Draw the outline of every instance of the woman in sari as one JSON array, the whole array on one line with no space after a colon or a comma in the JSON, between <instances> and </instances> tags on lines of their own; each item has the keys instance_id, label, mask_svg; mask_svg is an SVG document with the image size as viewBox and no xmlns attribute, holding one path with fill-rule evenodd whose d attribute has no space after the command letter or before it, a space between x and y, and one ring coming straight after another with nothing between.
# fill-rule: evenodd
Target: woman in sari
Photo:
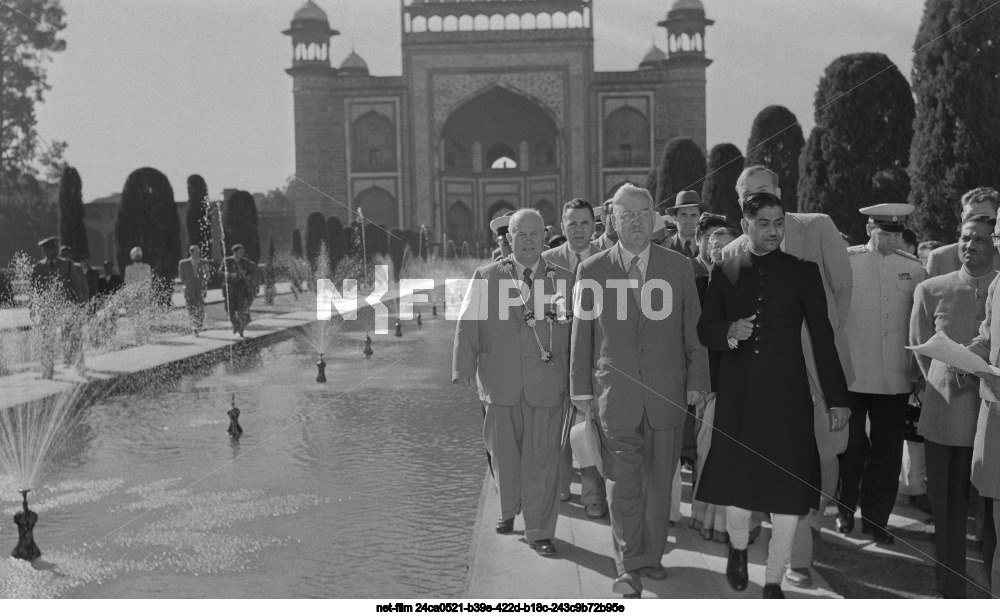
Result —
<instances>
[{"instance_id":1,"label":"woman in sari","mask_svg":"<svg viewBox=\"0 0 1000 616\"><path fill-rule=\"evenodd\" d=\"M225 291L228 314L233 327L233 333L244 338L244 328L250 321L250 307L257 290L257 266L252 260L246 257L245 250L242 244L233 244L232 249L232 256L226 258L222 271L226 277Z\"/></svg>"}]
</instances>

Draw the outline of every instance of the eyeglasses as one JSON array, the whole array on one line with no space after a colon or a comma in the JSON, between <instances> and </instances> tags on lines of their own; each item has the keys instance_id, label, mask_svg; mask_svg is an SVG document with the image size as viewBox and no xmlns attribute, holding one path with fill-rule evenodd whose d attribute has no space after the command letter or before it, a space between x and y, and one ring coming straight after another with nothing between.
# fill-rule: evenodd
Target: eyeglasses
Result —
<instances>
[{"instance_id":1,"label":"eyeglasses","mask_svg":"<svg viewBox=\"0 0 1000 616\"><path fill-rule=\"evenodd\" d=\"M653 208L649 208L636 212L630 212L624 211L616 213L623 225L629 225L634 221L641 218L645 218L651 215L655 211Z\"/></svg>"}]
</instances>

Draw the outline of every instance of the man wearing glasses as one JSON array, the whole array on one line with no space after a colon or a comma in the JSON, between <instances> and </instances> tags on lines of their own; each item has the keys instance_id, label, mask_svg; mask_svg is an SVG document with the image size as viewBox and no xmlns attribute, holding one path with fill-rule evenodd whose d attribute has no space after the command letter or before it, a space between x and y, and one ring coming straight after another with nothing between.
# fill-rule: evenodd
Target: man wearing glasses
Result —
<instances>
[{"instance_id":1,"label":"man wearing glasses","mask_svg":"<svg viewBox=\"0 0 1000 616\"><path fill-rule=\"evenodd\" d=\"M860 213L868 216L869 244L848 248L853 274L852 302L845 327L855 376L851 386L851 411L847 449L840 457L839 513L835 522L838 532L847 534L853 531L855 511L859 503L863 512L862 533L871 534L877 544L891 544L895 541L886 528L898 491L903 448L903 429L909 397L920 379L912 353L904 348L909 342L909 321L915 288L926 276L919 259L898 249L906 219L914 210L914 205L890 203L861 208ZM870 434L866 434L866 421L871 421Z\"/></svg>"},{"instance_id":2,"label":"man wearing glasses","mask_svg":"<svg viewBox=\"0 0 1000 616\"><path fill-rule=\"evenodd\" d=\"M599 433L601 469L606 477L617 575L612 591L628 598L642 595L641 576L660 581L668 575L661 562L666 547L673 477L679 460L682 432L688 405L697 403L709 388L708 355L697 339L697 324L701 311L691 262L680 254L651 243L655 214L652 197L647 190L625 183L613 197L614 225L620 235L617 243L581 263L575 284L570 371L570 390L573 403L585 416L587 429Z\"/></svg>"}]
</instances>

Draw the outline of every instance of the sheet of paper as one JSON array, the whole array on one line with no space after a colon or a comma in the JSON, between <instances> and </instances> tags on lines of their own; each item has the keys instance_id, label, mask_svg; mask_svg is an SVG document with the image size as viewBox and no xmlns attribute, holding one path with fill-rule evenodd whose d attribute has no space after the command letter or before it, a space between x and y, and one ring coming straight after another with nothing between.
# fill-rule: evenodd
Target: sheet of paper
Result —
<instances>
[{"instance_id":1,"label":"sheet of paper","mask_svg":"<svg viewBox=\"0 0 1000 616\"><path fill-rule=\"evenodd\" d=\"M964 346L952 340L943 332L939 331L926 342L920 345L905 347L908 349L925 356L935 359L968 373L976 373L989 372L1000 377L1000 369L991 366L984 360L970 351Z\"/></svg>"}]
</instances>

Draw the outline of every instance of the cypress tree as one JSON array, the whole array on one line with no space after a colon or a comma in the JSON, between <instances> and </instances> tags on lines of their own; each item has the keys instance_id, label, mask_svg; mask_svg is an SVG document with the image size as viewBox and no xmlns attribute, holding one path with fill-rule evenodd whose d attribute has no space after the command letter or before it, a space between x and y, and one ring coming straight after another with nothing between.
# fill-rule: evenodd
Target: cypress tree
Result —
<instances>
[{"instance_id":1,"label":"cypress tree","mask_svg":"<svg viewBox=\"0 0 1000 616\"><path fill-rule=\"evenodd\" d=\"M231 252L231 246L237 243L243 244L247 257L255 263L259 263L261 256L261 248L258 229L258 218L256 204L251 194L247 191L239 190L229 195L223 210L223 224L227 245L225 249L227 257Z\"/></svg>"},{"instance_id":2,"label":"cypress tree","mask_svg":"<svg viewBox=\"0 0 1000 616\"><path fill-rule=\"evenodd\" d=\"M321 212L313 212L307 218L306 224L305 253L311 267L315 269L317 265L316 262L319 252L321 243L325 243L326 235L326 224L324 216Z\"/></svg>"},{"instance_id":3,"label":"cypress tree","mask_svg":"<svg viewBox=\"0 0 1000 616\"><path fill-rule=\"evenodd\" d=\"M982 0L926 0L921 24L914 45L912 81L916 104L916 116L910 156L911 203L917 206L916 215L922 239L954 242L960 217L960 196L978 185L1000 188L1000 44L997 38L1000 27L1000 12L993 8L985 11ZM944 34L959 26L956 32Z\"/></svg>"},{"instance_id":4,"label":"cypress tree","mask_svg":"<svg viewBox=\"0 0 1000 616\"><path fill-rule=\"evenodd\" d=\"M201 257L206 259L211 257L211 232L212 224L206 211L208 190L205 180L200 175L194 174L187 178L188 207L185 219L189 242L199 246Z\"/></svg>"},{"instance_id":5,"label":"cypress tree","mask_svg":"<svg viewBox=\"0 0 1000 616\"><path fill-rule=\"evenodd\" d=\"M67 165L63 170L61 177L58 200L59 208L59 226L61 243L72 247L73 260L79 261L82 254L89 253L89 248L84 217L85 213L82 195L82 181L76 169Z\"/></svg>"},{"instance_id":6,"label":"cypress tree","mask_svg":"<svg viewBox=\"0 0 1000 616\"><path fill-rule=\"evenodd\" d=\"M877 203L876 179L887 173L896 178L907 167L914 114L913 100L906 80L888 57L880 53L860 53L841 56L829 65L820 81L815 98L815 126L801 155L798 191L799 210L807 212L822 212L831 216L839 229L854 238L864 238L866 219L858 213L858 208Z\"/></svg>"},{"instance_id":7,"label":"cypress tree","mask_svg":"<svg viewBox=\"0 0 1000 616\"><path fill-rule=\"evenodd\" d=\"M648 173L644 184L644 188L649 191L655 200L657 193L657 179L658 169L653 167Z\"/></svg>"},{"instance_id":8,"label":"cypress tree","mask_svg":"<svg viewBox=\"0 0 1000 616\"><path fill-rule=\"evenodd\" d=\"M692 190L701 193L706 172L706 158L700 147L693 140L686 138L678 138L669 142L664 151L657 174L655 201L657 210L661 212L673 204L678 193L685 190Z\"/></svg>"},{"instance_id":9,"label":"cypress tree","mask_svg":"<svg viewBox=\"0 0 1000 616\"><path fill-rule=\"evenodd\" d=\"M708 162L708 171L702 193L702 201L708 208L710 212L725 216L730 226L735 229L740 229L741 209L738 202L738 196L736 190L736 182L744 167L744 158L738 147L730 143L722 143L713 147L710 152Z\"/></svg>"},{"instance_id":10,"label":"cypress tree","mask_svg":"<svg viewBox=\"0 0 1000 616\"><path fill-rule=\"evenodd\" d=\"M292 255L299 258L303 258L304 255L303 250L301 233L299 229L294 229L292 233Z\"/></svg>"},{"instance_id":11,"label":"cypress tree","mask_svg":"<svg viewBox=\"0 0 1000 616\"><path fill-rule=\"evenodd\" d=\"M143 250L143 261L149 265L156 276L170 282L177 276L178 262L181 256L180 235L180 219L172 188L166 176L156 169L147 167L135 170L128 177L123 188L115 226L115 234L118 249L117 258L120 271L124 271L125 266L131 262L129 254L133 247L138 246Z\"/></svg>"},{"instance_id":12,"label":"cypress tree","mask_svg":"<svg viewBox=\"0 0 1000 616\"><path fill-rule=\"evenodd\" d=\"M756 117L753 123L747 147L746 166L762 165L775 172L779 176L782 203L786 212L796 212L798 208L797 195L800 156L805 143L801 126L793 113L783 106L772 105L763 109Z\"/></svg>"}]
</instances>

